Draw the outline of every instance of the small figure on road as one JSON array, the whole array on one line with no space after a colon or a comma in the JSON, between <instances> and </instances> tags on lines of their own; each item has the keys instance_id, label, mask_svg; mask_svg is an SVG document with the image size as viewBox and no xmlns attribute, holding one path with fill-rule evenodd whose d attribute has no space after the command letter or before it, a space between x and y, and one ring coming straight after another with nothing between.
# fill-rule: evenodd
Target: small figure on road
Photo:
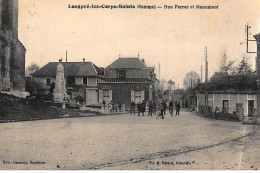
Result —
<instances>
[{"instance_id":1,"label":"small figure on road","mask_svg":"<svg viewBox=\"0 0 260 173\"><path fill-rule=\"evenodd\" d=\"M180 105L178 101L177 100L175 105L176 109L176 115L178 115L179 117Z\"/></svg>"},{"instance_id":2,"label":"small figure on road","mask_svg":"<svg viewBox=\"0 0 260 173\"><path fill-rule=\"evenodd\" d=\"M162 106L163 115L165 115L166 110L167 106L165 101L163 100L161 104Z\"/></svg>"},{"instance_id":3,"label":"small figure on road","mask_svg":"<svg viewBox=\"0 0 260 173\"><path fill-rule=\"evenodd\" d=\"M152 115L150 116L152 116L153 112L153 106L154 106L152 101L150 101L149 104L149 109L148 116Z\"/></svg>"},{"instance_id":4,"label":"small figure on road","mask_svg":"<svg viewBox=\"0 0 260 173\"><path fill-rule=\"evenodd\" d=\"M141 105L142 116L144 116L144 114L146 107L146 103L143 101Z\"/></svg>"},{"instance_id":5,"label":"small figure on road","mask_svg":"<svg viewBox=\"0 0 260 173\"><path fill-rule=\"evenodd\" d=\"M174 104L172 100L170 100L169 105L169 112L172 117L173 115L173 106Z\"/></svg>"},{"instance_id":6,"label":"small figure on road","mask_svg":"<svg viewBox=\"0 0 260 173\"><path fill-rule=\"evenodd\" d=\"M139 116L140 116L141 108L141 103L140 101L137 105L138 115Z\"/></svg>"},{"instance_id":7,"label":"small figure on road","mask_svg":"<svg viewBox=\"0 0 260 173\"><path fill-rule=\"evenodd\" d=\"M153 109L155 115L157 111L157 105L154 101L153 105Z\"/></svg>"},{"instance_id":8,"label":"small figure on road","mask_svg":"<svg viewBox=\"0 0 260 173\"><path fill-rule=\"evenodd\" d=\"M118 100L118 107L120 113L121 111L121 100Z\"/></svg>"},{"instance_id":9,"label":"small figure on road","mask_svg":"<svg viewBox=\"0 0 260 173\"><path fill-rule=\"evenodd\" d=\"M164 111L165 106L165 103L164 100L161 104L160 110L161 108L161 114L163 120L164 118L165 109Z\"/></svg>"},{"instance_id":10,"label":"small figure on road","mask_svg":"<svg viewBox=\"0 0 260 173\"><path fill-rule=\"evenodd\" d=\"M134 114L135 116L135 103L132 99L132 101L130 105L130 109L131 115Z\"/></svg>"}]
</instances>

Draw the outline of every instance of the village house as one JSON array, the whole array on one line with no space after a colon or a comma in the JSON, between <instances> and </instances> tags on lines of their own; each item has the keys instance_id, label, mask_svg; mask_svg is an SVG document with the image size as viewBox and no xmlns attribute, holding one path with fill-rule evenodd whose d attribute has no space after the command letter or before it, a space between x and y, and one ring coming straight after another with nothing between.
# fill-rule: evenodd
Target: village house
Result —
<instances>
[{"instance_id":1,"label":"village house","mask_svg":"<svg viewBox=\"0 0 260 173\"><path fill-rule=\"evenodd\" d=\"M215 111L219 112L232 114L236 113L241 109L244 116L248 116L250 117L256 115L257 101L257 94L256 75L235 75L231 76L226 76L222 77L221 81L213 82L209 82L208 89L208 103L209 109L213 114ZM196 100L195 102L197 111L202 112L204 111L205 99L205 86L206 85L202 84L197 86L194 90Z\"/></svg>"},{"instance_id":2,"label":"village house","mask_svg":"<svg viewBox=\"0 0 260 173\"><path fill-rule=\"evenodd\" d=\"M67 91L71 96L72 99L78 96L80 96L85 99L86 106L87 105L97 105L98 103L98 78L102 78L103 74L103 68L98 67L91 62L86 62L83 58L83 62L62 62L63 67L64 65L65 78L67 78ZM56 80L56 72L57 66L60 62L50 62L32 74L32 79L37 82L42 84L44 86L45 90L45 94L49 93L50 91L50 87Z\"/></svg>"},{"instance_id":3,"label":"village house","mask_svg":"<svg viewBox=\"0 0 260 173\"><path fill-rule=\"evenodd\" d=\"M159 82L155 74L153 67L147 67L143 58L141 61L139 58L123 58L119 57L117 60L104 69L104 77L98 79L99 87L99 102L102 104L103 100L107 103L114 102L112 103L116 104L120 101L120 104L125 104L126 108L129 108L131 101L135 102L137 104L143 102L154 101L158 100L158 88Z\"/></svg>"},{"instance_id":4,"label":"village house","mask_svg":"<svg viewBox=\"0 0 260 173\"><path fill-rule=\"evenodd\" d=\"M13 92L17 94L22 93L25 91L25 52L26 52L25 48L18 38L18 0L1 0L0 3L0 91L4 91Z\"/></svg>"}]
</instances>

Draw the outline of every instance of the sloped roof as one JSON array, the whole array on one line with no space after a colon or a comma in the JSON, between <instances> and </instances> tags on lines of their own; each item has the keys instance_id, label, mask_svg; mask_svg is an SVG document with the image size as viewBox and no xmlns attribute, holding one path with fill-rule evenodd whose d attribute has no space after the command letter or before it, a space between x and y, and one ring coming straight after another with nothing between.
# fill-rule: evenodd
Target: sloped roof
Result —
<instances>
[{"instance_id":1,"label":"sloped roof","mask_svg":"<svg viewBox=\"0 0 260 173\"><path fill-rule=\"evenodd\" d=\"M80 62L68 62L67 65L68 70L67 72L68 76L94 76L103 75L103 70L92 63L90 62L84 62L86 63ZM56 72L57 66L59 63L60 62L50 62L32 74L34 76L56 76ZM66 62L62 62L62 63L64 67L64 71L66 71Z\"/></svg>"},{"instance_id":2,"label":"sloped roof","mask_svg":"<svg viewBox=\"0 0 260 173\"><path fill-rule=\"evenodd\" d=\"M120 69L143 69L145 68L146 70L147 66L138 58L119 58L106 68L113 69L117 68Z\"/></svg>"}]
</instances>

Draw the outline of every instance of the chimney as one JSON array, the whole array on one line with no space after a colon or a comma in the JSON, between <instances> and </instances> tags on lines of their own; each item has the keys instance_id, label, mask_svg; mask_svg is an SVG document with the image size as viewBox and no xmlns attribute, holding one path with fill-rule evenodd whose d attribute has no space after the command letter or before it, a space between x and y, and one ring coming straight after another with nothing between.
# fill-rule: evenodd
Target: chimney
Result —
<instances>
[{"instance_id":1,"label":"chimney","mask_svg":"<svg viewBox=\"0 0 260 173\"><path fill-rule=\"evenodd\" d=\"M145 65L145 59L141 59L141 60Z\"/></svg>"},{"instance_id":2,"label":"chimney","mask_svg":"<svg viewBox=\"0 0 260 173\"><path fill-rule=\"evenodd\" d=\"M85 62L85 58L83 58L83 65Z\"/></svg>"}]
</instances>

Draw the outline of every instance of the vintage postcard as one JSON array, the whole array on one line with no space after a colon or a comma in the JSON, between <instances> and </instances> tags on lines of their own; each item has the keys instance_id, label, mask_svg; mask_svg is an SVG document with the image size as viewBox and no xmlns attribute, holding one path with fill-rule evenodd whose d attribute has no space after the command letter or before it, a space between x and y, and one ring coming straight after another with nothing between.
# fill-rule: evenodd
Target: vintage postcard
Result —
<instances>
[{"instance_id":1,"label":"vintage postcard","mask_svg":"<svg viewBox=\"0 0 260 173\"><path fill-rule=\"evenodd\" d=\"M258 112L260 95L260 0L254 0L0 0L0 139L0 170L256 170L260 169L260 110Z\"/></svg>"}]
</instances>

